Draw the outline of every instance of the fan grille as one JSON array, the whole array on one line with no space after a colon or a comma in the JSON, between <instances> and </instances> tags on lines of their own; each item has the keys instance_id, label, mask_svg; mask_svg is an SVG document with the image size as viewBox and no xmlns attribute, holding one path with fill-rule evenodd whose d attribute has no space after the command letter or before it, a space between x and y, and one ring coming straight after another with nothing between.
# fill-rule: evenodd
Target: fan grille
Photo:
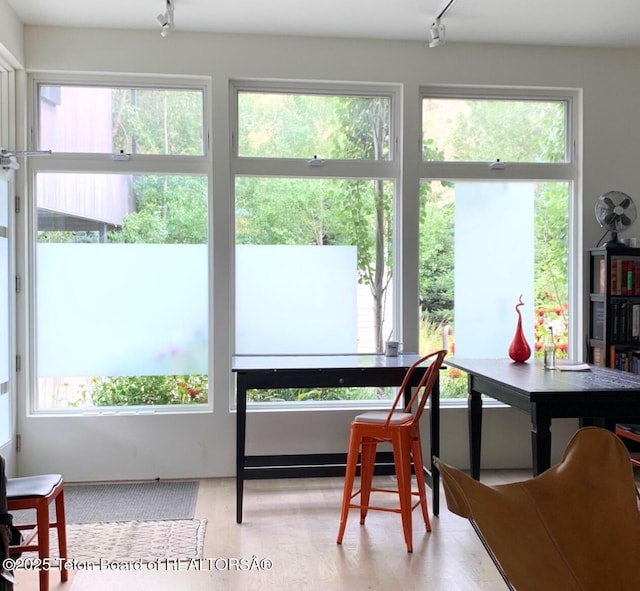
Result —
<instances>
[{"instance_id":1,"label":"fan grille","mask_svg":"<svg viewBox=\"0 0 640 591\"><path fill-rule=\"evenodd\" d=\"M633 224L637 216L636 206L630 196L624 193L617 191L610 191L601 195L596 203L595 212L598 223L607 230L614 232L619 232L623 231Z\"/></svg>"}]
</instances>

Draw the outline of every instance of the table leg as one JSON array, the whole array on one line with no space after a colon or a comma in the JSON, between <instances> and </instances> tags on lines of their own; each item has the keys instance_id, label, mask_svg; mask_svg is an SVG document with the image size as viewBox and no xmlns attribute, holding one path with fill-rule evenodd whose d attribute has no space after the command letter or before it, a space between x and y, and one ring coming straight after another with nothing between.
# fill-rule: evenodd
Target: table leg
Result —
<instances>
[{"instance_id":1,"label":"table leg","mask_svg":"<svg viewBox=\"0 0 640 591\"><path fill-rule=\"evenodd\" d=\"M469 385L468 406L469 437L470 455L470 467L471 475L475 480L480 480L481 442L482 420L482 404L481 393L473 389L472 376L468 375L468 381Z\"/></svg>"},{"instance_id":2,"label":"table leg","mask_svg":"<svg viewBox=\"0 0 640 591\"><path fill-rule=\"evenodd\" d=\"M435 382L431 395L430 405L431 407L430 442L431 454L431 465L430 463L432 486L432 510L434 515L439 515L439 485L440 475L438 470L433 461L434 456L439 458L440 426L440 398L439 375Z\"/></svg>"},{"instance_id":3,"label":"table leg","mask_svg":"<svg viewBox=\"0 0 640 591\"><path fill-rule=\"evenodd\" d=\"M238 374L236 392L237 399L236 426L236 522L241 524L243 515L243 495L244 479L245 457L246 425L246 419L247 393L242 374Z\"/></svg>"},{"instance_id":4,"label":"table leg","mask_svg":"<svg viewBox=\"0 0 640 591\"><path fill-rule=\"evenodd\" d=\"M536 404L532 404L531 419L532 417L531 434L533 473L535 477L549 468L551 463L551 418L539 412Z\"/></svg>"}]
</instances>

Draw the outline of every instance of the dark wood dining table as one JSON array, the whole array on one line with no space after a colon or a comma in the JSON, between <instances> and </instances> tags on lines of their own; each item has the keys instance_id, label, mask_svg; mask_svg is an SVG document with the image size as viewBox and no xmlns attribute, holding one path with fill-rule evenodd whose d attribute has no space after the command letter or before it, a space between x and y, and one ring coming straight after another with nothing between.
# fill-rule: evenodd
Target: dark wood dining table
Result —
<instances>
[{"instance_id":1,"label":"dark wood dining table","mask_svg":"<svg viewBox=\"0 0 640 591\"><path fill-rule=\"evenodd\" d=\"M593 365L558 362L558 368L554 370L546 369L541 360L531 360L524 363L516 363L508 359L459 359L453 358L445 360L447 365L468 373L469 450L471 474L477 480L480 476L483 394L530 415L531 433L532 466L534 475L540 474L551 466L551 425L554 418L578 418L590 423L604 418L635 419L640 416L640 375ZM587 370L575 370L584 366Z\"/></svg>"}]
</instances>

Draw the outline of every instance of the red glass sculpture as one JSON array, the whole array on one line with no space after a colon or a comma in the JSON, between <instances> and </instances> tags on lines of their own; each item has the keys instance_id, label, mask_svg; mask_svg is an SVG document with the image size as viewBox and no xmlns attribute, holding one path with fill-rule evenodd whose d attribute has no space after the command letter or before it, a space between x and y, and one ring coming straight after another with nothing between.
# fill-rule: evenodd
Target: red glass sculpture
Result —
<instances>
[{"instance_id":1,"label":"red glass sculpture","mask_svg":"<svg viewBox=\"0 0 640 591\"><path fill-rule=\"evenodd\" d=\"M515 334L508 351L510 358L518 363L523 363L528 360L531 354L531 349L525 338L522 326L522 317L518 308L524 304L522 300L522 293L519 299L519 303L514 307L518 315L518 320Z\"/></svg>"}]
</instances>

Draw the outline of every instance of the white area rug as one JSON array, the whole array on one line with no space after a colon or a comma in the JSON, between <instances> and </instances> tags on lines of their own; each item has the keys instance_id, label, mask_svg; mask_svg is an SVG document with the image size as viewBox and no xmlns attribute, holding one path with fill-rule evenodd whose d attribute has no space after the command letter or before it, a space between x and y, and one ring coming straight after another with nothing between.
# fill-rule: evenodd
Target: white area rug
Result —
<instances>
[{"instance_id":1,"label":"white area rug","mask_svg":"<svg viewBox=\"0 0 640 591\"><path fill-rule=\"evenodd\" d=\"M160 521L105 522L88 524L67 524L67 560L82 563L98 563L102 560L124 562L150 562L166 560L185 560L202 558L207 520L170 520ZM51 558L58 556L57 530L52 530L51 539ZM35 556L35 553L24 553L24 557Z\"/></svg>"}]
</instances>

